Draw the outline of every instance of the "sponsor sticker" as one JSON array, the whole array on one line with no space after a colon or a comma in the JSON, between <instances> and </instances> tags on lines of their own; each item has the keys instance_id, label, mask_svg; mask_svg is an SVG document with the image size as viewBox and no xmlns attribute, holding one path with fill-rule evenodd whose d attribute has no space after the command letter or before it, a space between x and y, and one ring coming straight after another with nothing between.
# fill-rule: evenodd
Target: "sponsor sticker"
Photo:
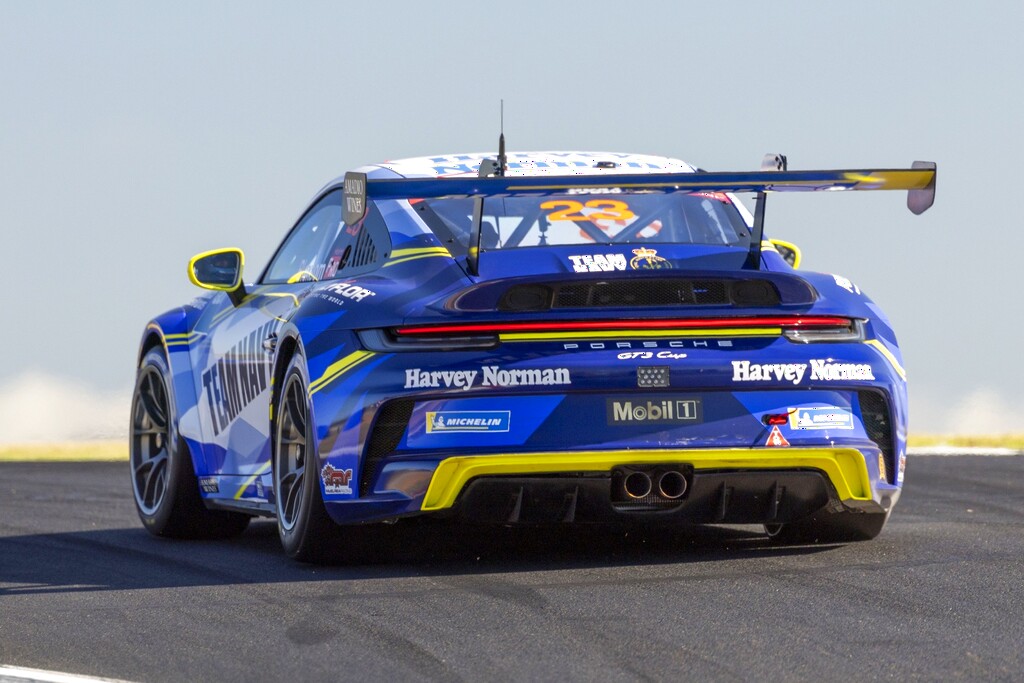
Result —
<instances>
[{"instance_id":1,"label":"sponsor sticker","mask_svg":"<svg viewBox=\"0 0 1024 683\"><path fill-rule=\"evenodd\" d=\"M441 388L457 388L465 390L475 387L503 387L571 385L571 377L568 368L522 369L505 369L499 366L484 366L477 370L459 370L425 371L418 368L406 368L404 389Z\"/></svg>"},{"instance_id":2,"label":"sponsor sticker","mask_svg":"<svg viewBox=\"0 0 1024 683\"><path fill-rule=\"evenodd\" d=\"M794 429L808 430L825 429L854 429L853 416L848 409L834 407L814 407L790 409L790 427Z\"/></svg>"},{"instance_id":3,"label":"sponsor sticker","mask_svg":"<svg viewBox=\"0 0 1024 683\"><path fill-rule=\"evenodd\" d=\"M631 250L635 255L630 261L630 267L635 270L658 269L671 269L673 265L664 258L657 255L657 250L648 248L643 247Z\"/></svg>"},{"instance_id":4,"label":"sponsor sticker","mask_svg":"<svg viewBox=\"0 0 1024 683\"><path fill-rule=\"evenodd\" d=\"M322 468L321 473L325 493L330 494L352 494L352 489L350 485L352 474L352 469L337 469L328 463Z\"/></svg>"},{"instance_id":5,"label":"sponsor sticker","mask_svg":"<svg viewBox=\"0 0 1024 683\"><path fill-rule=\"evenodd\" d=\"M219 489L218 480L214 477L200 477L199 482L201 490L205 493L218 493Z\"/></svg>"},{"instance_id":6,"label":"sponsor sticker","mask_svg":"<svg viewBox=\"0 0 1024 683\"><path fill-rule=\"evenodd\" d=\"M475 432L508 432L510 425L510 411L427 411L425 429L428 434L436 433Z\"/></svg>"},{"instance_id":7,"label":"sponsor sticker","mask_svg":"<svg viewBox=\"0 0 1024 683\"><path fill-rule=\"evenodd\" d=\"M774 425L766 441L766 446L771 447L788 447L791 445L788 441L782 434L778 425Z\"/></svg>"},{"instance_id":8,"label":"sponsor sticker","mask_svg":"<svg viewBox=\"0 0 1024 683\"><path fill-rule=\"evenodd\" d=\"M586 254L584 255L569 255L568 258L572 263L574 272L597 272L620 271L626 270L627 261L625 256L620 254Z\"/></svg>"},{"instance_id":9,"label":"sponsor sticker","mask_svg":"<svg viewBox=\"0 0 1024 683\"><path fill-rule=\"evenodd\" d=\"M903 483L905 471L906 463L906 455L902 450L899 455L899 462L897 472L896 481L897 485L901 485Z\"/></svg>"},{"instance_id":10,"label":"sponsor sticker","mask_svg":"<svg viewBox=\"0 0 1024 683\"><path fill-rule=\"evenodd\" d=\"M343 221L350 226L355 225L365 217L367 209L366 183L367 177L365 173L354 172L350 171L345 174L343 189Z\"/></svg>"},{"instance_id":11,"label":"sponsor sticker","mask_svg":"<svg viewBox=\"0 0 1024 683\"><path fill-rule=\"evenodd\" d=\"M701 400L696 398L686 399L655 397L630 397L626 398L606 398L606 417L609 425L664 424L697 423L702 422L702 407Z\"/></svg>"},{"instance_id":12,"label":"sponsor sticker","mask_svg":"<svg viewBox=\"0 0 1024 683\"><path fill-rule=\"evenodd\" d=\"M833 274L832 277L834 278L836 285L846 290L852 294L862 294L858 287L847 278L842 276Z\"/></svg>"},{"instance_id":13,"label":"sponsor sticker","mask_svg":"<svg viewBox=\"0 0 1024 683\"><path fill-rule=\"evenodd\" d=\"M797 385L806 377L813 381L875 380L870 364L850 363L838 363L823 359L811 359L809 364L803 363L753 363L749 361L732 361L733 375L732 382L789 382Z\"/></svg>"},{"instance_id":14,"label":"sponsor sticker","mask_svg":"<svg viewBox=\"0 0 1024 683\"><path fill-rule=\"evenodd\" d=\"M887 481L888 479L886 465L884 455L881 453L879 453L878 458L879 481Z\"/></svg>"},{"instance_id":15,"label":"sponsor sticker","mask_svg":"<svg viewBox=\"0 0 1024 683\"><path fill-rule=\"evenodd\" d=\"M201 381L215 437L226 429L253 400L267 389L269 374L269 363L262 345L264 340L274 331L276 322L268 322L251 332L235 344L221 357L201 374Z\"/></svg>"},{"instance_id":16,"label":"sponsor sticker","mask_svg":"<svg viewBox=\"0 0 1024 683\"><path fill-rule=\"evenodd\" d=\"M323 291L330 292L346 299L358 302L368 297L376 296L376 293L363 287L347 282L343 282L330 285Z\"/></svg>"}]
</instances>

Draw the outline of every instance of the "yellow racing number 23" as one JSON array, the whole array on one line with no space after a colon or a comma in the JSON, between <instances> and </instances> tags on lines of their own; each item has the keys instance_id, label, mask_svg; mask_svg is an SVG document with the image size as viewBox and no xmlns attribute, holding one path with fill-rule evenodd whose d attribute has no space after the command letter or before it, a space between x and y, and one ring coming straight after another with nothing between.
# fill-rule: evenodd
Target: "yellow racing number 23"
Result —
<instances>
[{"instance_id":1,"label":"yellow racing number 23","mask_svg":"<svg viewBox=\"0 0 1024 683\"><path fill-rule=\"evenodd\" d=\"M551 210L547 218L551 221L588 221L605 219L626 221L635 217L635 215L624 201L605 199L594 199L583 203L571 200L553 200L545 202L540 205L541 210ZM599 210L586 214L581 213L584 208Z\"/></svg>"}]
</instances>

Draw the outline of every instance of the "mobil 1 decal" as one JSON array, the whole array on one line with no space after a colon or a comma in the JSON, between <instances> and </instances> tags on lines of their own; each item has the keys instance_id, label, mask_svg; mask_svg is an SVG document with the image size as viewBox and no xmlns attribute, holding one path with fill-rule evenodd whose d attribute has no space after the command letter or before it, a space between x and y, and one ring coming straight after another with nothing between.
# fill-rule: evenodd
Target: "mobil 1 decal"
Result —
<instances>
[{"instance_id":1,"label":"mobil 1 decal","mask_svg":"<svg viewBox=\"0 0 1024 683\"><path fill-rule=\"evenodd\" d=\"M696 424L703 421L703 410L701 398L681 397L674 395L629 395L606 398L606 419L609 426L645 425Z\"/></svg>"}]
</instances>

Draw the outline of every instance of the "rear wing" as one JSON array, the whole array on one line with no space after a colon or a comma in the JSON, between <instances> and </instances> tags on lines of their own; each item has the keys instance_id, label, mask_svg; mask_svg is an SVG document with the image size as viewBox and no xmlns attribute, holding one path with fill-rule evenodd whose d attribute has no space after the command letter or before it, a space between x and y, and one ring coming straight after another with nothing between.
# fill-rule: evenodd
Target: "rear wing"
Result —
<instances>
[{"instance_id":1,"label":"rear wing","mask_svg":"<svg viewBox=\"0 0 1024 683\"><path fill-rule=\"evenodd\" d=\"M907 206L915 214L921 214L933 205L937 170L934 162L915 161L910 169L863 169L787 171L785 156L768 154L762 169L773 167L780 169L749 172L715 172L575 175L563 176L514 176L392 179L368 179L364 173L348 172L345 177L345 222L351 225L365 217L368 199L381 200L445 198L478 198L513 196L541 196L565 193L571 189L616 188L636 192L750 192L758 194L751 245L751 267L756 269L759 260L763 226L765 195L770 192L789 192L903 190L908 191ZM478 250L471 249L471 269L475 272L475 261Z\"/></svg>"}]
</instances>

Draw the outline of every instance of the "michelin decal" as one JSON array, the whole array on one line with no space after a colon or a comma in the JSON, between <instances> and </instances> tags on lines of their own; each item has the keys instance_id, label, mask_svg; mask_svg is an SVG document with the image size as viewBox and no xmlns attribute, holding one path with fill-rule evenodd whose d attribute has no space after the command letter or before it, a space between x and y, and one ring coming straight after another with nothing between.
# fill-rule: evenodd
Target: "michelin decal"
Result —
<instances>
[{"instance_id":1,"label":"michelin decal","mask_svg":"<svg viewBox=\"0 0 1024 683\"><path fill-rule=\"evenodd\" d=\"M461 433L474 432L508 432L510 423L510 411L426 411L425 429L427 434L457 432Z\"/></svg>"}]
</instances>

